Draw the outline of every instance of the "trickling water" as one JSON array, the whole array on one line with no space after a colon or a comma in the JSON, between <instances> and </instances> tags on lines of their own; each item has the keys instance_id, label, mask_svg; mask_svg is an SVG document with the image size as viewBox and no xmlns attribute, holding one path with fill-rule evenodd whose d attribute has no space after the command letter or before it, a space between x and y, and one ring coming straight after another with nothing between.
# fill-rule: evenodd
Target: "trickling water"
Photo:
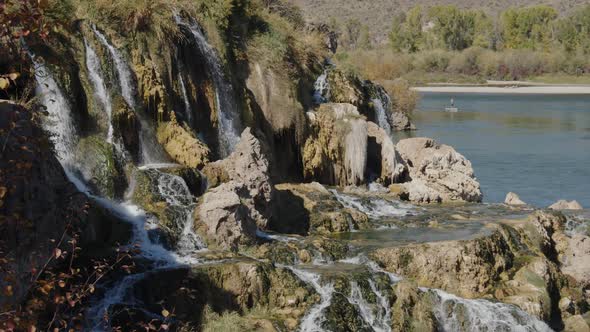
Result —
<instances>
[{"instance_id":1,"label":"trickling water","mask_svg":"<svg viewBox=\"0 0 590 332\"><path fill-rule=\"evenodd\" d=\"M543 322L529 315L517 307L512 305L501 303L496 303L485 300L473 300L463 299L436 289L427 290L426 288L422 291L432 292L438 300L434 309L435 315L441 326L444 331L503 331L526 332L549 332L553 330Z\"/></svg>"},{"instance_id":2,"label":"trickling water","mask_svg":"<svg viewBox=\"0 0 590 332\"><path fill-rule=\"evenodd\" d=\"M184 110L184 114L187 122L192 126L192 111L188 97L188 95L185 83L182 74L181 69L179 64L178 66L178 78L181 90L183 100L185 108Z\"/></svg>"},{"instance_id":3,"label":"trickling water","mask_svg":"<svg viewBox=\"0 0 590 332\"><path fill-rule=\"evenodd\" d=\"M372 102L373 103L376 114L376 120L378 125L382 128L390 135L391 133L391 127L388 120L385 108L384 109L383 101L380 99L373 99Z\"/></svg>"},{"instance_id":4,"label":"trickling water","mask_svg":"<svg viewBox=\"0 0 590 332\"><path fill-rule=\"evenodd\" d=\"M392 104L391 99L389 95L382 87L378 86L376 91L377 95L372 101L376 115L376 120L378 125L383 128L390 136L392 132L391 127L389 120L389 115L392 110Z\"/></svg>"},{"instance_id":5,"label":"trickling water","mask_svg":"<svg viewBox=\"0 0 590 332\"><path fill-rule=\"evenodd\" d=\"M200 26L194 21L188 24L182 21L181 17L175 16L176 23L189 29L193 36L196 44L205 61L215 87L216 108L218 119L218 133L220 153L221 157L225 157L229 155L239 140L240 132L240 116L235 101L234 91L232 86L226 79L221 62L215 50L207 41Z\"/></svg>"},{"instance_id":6,"label":"trickling water","mask_svg":"<svg viewBox=\"0 0 590 332\"><path fill-rule=\"evenodd\" d=\"M330 306L334 290L334 285L331 283L321 284L321 275L291 267L288 267L299 279L313 287L315 291L319 294L321 298L320 303L313 306L301 321L300 330L302 332L323 332L322 323L326 320L323 315L323 311Z\"/></svg>"},{"instance_id":7,"label":"trickling water","mask_svg":"<svg viewBox=\"0 0 590 332\"><path fill-rule=\"evenodd\" d=\"M113 136L112 113L112 103L111 98L106 86L99 59L94 49L89 44L85 38L84 41L86 52L86 65L89 73L89 77L94 89L94 93L99 102L107 115L109 127L108 126L107 143L113 143Z\"/></svg>"},{"instance_id":8,"label":"trickling water","mask_svg":"<svg viewBox=\"0 0 590 332\"><path fill-rule=\"evenodd\" d=\"M314 93L313 95L314 101L317 105L328 102L330 97L330 87L327 79L328 77L328 69L326 69L317 79L314 84Z\"/></svg>"},{"instance_id":9,"label":"trickling water","mask_svg":"<svg viewBox=\"0 0 590 332\"><path fill-rule=\"evenodd\" d=\"M389 332L393 330L390 328L391 322L391 306L388 298L378 289L373 279L369 279L369 284L373 292L377 297L380 307L381 307L376 316L376 321L381 331Z\"/></svg>"}]
</instances>

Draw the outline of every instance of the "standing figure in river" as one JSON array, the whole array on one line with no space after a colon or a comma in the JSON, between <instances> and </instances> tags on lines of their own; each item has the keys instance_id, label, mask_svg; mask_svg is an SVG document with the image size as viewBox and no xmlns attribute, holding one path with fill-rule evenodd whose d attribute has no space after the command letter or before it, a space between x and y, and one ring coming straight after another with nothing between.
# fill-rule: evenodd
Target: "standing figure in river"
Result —
<instances>
[{"instance_id":1,"label":"standing figure in river","mask_svg":"<svg viewBox=\"0 0 590 332\"><path fill-rule=\"evenodd\" d=\"M455 106L454 99L455 98L451 98L450 103L451 101L451 107L454 107Z\"/></svg>"}]
</instances>

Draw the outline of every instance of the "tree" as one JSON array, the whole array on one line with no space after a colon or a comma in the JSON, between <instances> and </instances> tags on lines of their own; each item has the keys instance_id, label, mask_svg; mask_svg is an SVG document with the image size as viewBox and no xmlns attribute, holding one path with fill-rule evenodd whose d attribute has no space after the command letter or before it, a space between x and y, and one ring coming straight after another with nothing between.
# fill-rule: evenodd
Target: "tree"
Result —
<instances>
[{"instance_id":1,"label":"tree","mask_svg":"<svg viewBox=\"0 0 590 332\"><path fill-rule=\"evenodd\" d=\"M560 20L556 23L557 37L558 41L562 44L566 51L571 52L578 51L584 53L590 53L590 5L586 5L578 10L573 14Z\"/></svg>"},{"instance_id":2,"label":"tree","mask_svg":"<svg viewBox=\"0 0 590 332\"><path fill-rule=\"evenodd\" d=\"M409 11L407 15L403 15L396 16L393 20L392 29L389 37L392 48L397 51L417 52L423 45L423 10L421 6L416 6Z\"/></svg>"},{"instance_id":3,"label":"tree","mask_svg":"<svg viewBox=\"0 0 590 332\"><path fill-rule=\"evenodd\" d=\"M504 12L501 17L504 45L505 47L514 49L525 48L539 50L548 49L553 41L553 26L558 15L557 11L553 8L548 6L532 6L534 7L516 8L511 8Z\"/></svg>"}]
</instances>

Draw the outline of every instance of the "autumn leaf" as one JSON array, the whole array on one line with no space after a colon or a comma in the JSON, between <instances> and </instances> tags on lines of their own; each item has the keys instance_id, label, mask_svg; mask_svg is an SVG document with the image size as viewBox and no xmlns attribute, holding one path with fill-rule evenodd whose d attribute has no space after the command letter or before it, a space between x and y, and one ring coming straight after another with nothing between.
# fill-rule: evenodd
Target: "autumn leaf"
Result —
<instances>
[{"instance_id":1,"label":"autumn leaf","mask_svg":"<svg viewBox=\"0 0 590 332\"><path fill-rule=\"evenodd\" d=\"M7 188L3 186L0 186L0 199L3 199L5 196L7 192Z\"/></svg>"},{"instance_id":2,"label":"autumn leaf","mask_svg":"<svg viewBox=\"0 0 590 332\"><path fill-rule=\"evenodd\" d=\"M58 284L60 288L64 288L66 285L65 281L63 280L59 280Z\"/></svg>"},{"instance_id":3,"label":"autumn leaf","mask_svg":"<svg viewBox=\"0 0 590 332\"><path fill-rule=\"evenodd\" d=\"M0 77L0 90L6 90L10 85L10 81L8 79Z\"/></svg>"},{"instance_id":4,"label":"autumn leaf","mask_svg":"<svg viewBox=\"0 0 590 332\"><path fill-rule=\"evenodd\" d=\"M62 254L62 253L61 249L57 248L55 248L54 251L54 255L56 259L60 257Z\"/></svg>"},{"instance_id":5,"label":"autumn leaf","mask_svg":"<svg viewBox=\"0 0 590 332\"><path fill-rule=\"evenodd\" d=\"M5 287L5 295L9 297L13 295L13 289L11 285L9 285Z\"/></svg>"},{"instance_id":6,"label":"autumn leaf","mask_svg":"<svg viewBox=\"0 0 590 332\"><path fill-rule=\"evenodd\" d=\"M168 311L165 309L163 309L161 313L162 313L162 316L166 318L170 315L169 311Z\"/></svg>"},{"instance_id":7,"label":"autumn leaf","mask_svg":"<svg viewBox=\"0 0 590 332\"><path fill-rule=\"evenodd\" d=\"M19 76L20 78L20 74L18 73L11 73L6 76L12 81L16 81L16 78L17 80Z\"/></svg>"}]
</instances>

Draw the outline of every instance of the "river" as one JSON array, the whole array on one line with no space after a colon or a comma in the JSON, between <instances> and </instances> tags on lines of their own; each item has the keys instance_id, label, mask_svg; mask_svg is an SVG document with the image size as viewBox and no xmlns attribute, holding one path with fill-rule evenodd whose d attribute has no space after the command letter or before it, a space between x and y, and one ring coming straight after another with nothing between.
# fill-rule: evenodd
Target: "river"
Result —
<instances>
[{"instance_id":1,"label":"river","mask_svg":"<svg viewBox=\"0 0 590 332\"><path fill-rule=\"evenodd\" d=\"M435 138L439 142L453 146L471 161L483 191L485 202L502 202L509 191L516 192L525 202L540 207L545 207L560 199L577 200L585 207L590 207L590 95L527 95L470 93L456 94L423 92L413 119L419 131L408 134L401 134L399 138L408 136L417 137L423 136ZM458 113L448 113L443 110L450 105L450 98L454 98Z\"/></svg>"}]
</instances>

